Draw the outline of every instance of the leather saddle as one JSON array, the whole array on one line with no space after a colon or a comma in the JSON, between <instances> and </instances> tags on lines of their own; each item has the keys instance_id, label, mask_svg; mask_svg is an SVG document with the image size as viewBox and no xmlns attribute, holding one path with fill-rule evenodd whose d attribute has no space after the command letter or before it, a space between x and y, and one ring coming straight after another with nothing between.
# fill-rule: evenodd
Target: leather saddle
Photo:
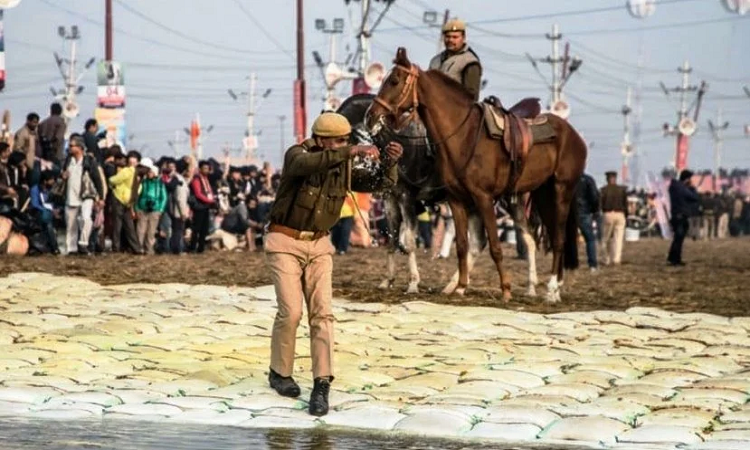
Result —
<instances>
[{"instance_id":1,"label":"leather saddle","mask_svg":"<svg viewBox=\"0 0 750 450\"><path fill-rule=\"evenodd\" d=\"M509 154L512 166L510 185L514 186L522 173L529 152L534 143L534 136L532 132L532 126L547 124L547 115L541 115L541 107L539 98L524 98L509 109L505 108L498 97L490 96L483 100L482 105L485 111L485 124L490 137L503 141L505 149Z\"/></svg>"},{"instance_id":2,"label":"leather saddle","mask_svg":"<svg viewBox=\"0 0 750 450\"><path fill-rule=\"evenodd\" d=\"M512 162L518 160L522 163L534 143L531 126L541 125L547 122L547 117L541 114L541 104L538 98L524 98L509 109L505 108L497 97L491 96L484 99L482 104L485 109L486 127L491 137L503 140L505 148L510 154Z\"/></svg>"}]
</instances>

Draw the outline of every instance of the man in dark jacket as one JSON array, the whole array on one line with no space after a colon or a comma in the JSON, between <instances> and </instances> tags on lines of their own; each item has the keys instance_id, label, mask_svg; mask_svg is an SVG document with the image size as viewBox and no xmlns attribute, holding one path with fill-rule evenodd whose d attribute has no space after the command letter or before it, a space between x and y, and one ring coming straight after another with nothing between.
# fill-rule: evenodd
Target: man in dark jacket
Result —
<instances>
[{"instance_id":1,"label":"man in dark jacket","mask_svg":"<svg viewBox=\"0 0 750 450\"><path fill-rule=\"evenodd\" d=\"M104 150L100 148L98 144L99 138L96 133L98 129L98 122L94 119L88 119L85 124L83 136L86 148L86 153L92 155L96 160L99 165L103 165L104 161Z\"/></svg>"},{"instance_id":2,"label":"man in dark jacket","mask_svg":"<svg viewBox=\"0 0 750 450\"><path fill-rule=\"evenodd\" d=\"M587 173L582 174L577 187L577 201L579 224L580 229L585 241L588 265L592 272L597 270L598 266L597 260L596 237L594 232L593 223L600 210L600 195L594 179Z\"/></svg>"},{"instance_id":3,"label":"man in dark jacket","mask_svg":"<svg viewBox=\"0 0 750 450\"><path fill-rule=\"evenodd\" d=\"M42 158L46 160L54 162L56 164L61 165L65 159L65 153L64 149L65 141L65 134L67 126L62 116L62 106L56 102L51 104L50 109L50 116L40 123L38 127L38 133L42 150Z\"/></svg>"},{"instance_id":4,"label":"man in dark jacket","mask_svg":"<svg viewBox=\"0 0 750 450\"><path fill-rule=\"evenodd\" d=\"M680 174L679 181L674 179L670 182L669 193L671 208L671 217L670 221L674 234L673 239L668 256L668 264L675 266L684 266L685 264L682 260L682 246L689 229L689 218L696 214L700 205L700 199L695 189L692 185L692 180L693 172L684 169Z\"/></svg>"}]
</instances>

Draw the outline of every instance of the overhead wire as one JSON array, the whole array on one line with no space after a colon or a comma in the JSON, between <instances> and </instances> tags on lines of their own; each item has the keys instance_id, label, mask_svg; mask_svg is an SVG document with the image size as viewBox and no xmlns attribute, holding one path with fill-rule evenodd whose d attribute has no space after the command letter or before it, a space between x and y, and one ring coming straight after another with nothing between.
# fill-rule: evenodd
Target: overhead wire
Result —
<instances>
[{"instance_id":1,"label":"overhead wire","mask_svg":"<svg viewBox=\"0 0 750 450\"><path fill-rule=\"evenodd\" d=\"M246 54L272 54L277 53L274 51L263 51L251 50L228 46L199 39L191 35L170 27L162 23L139 11L122 0L114 0L118 5L128 12L153 25L163 30L189 41L216 49L220 49L228 51Z\"/></svg>"},{"instance_id":2,"label":"overhead wire","mask_svg":"<svg viewBox=\"0 0 750 450\"><path fill-rule=\"evenodd\" d=\"M279 43L279 41L274 38L272 34L266 30L262 23L249 12L242 4L240 0L235 0L235 3L238 7L244 14L261 32L264 36L276 46L278 50L287 55L294 60L295 56L291 50L285 49L283 45Z\"/></svg>"}]
</instances>

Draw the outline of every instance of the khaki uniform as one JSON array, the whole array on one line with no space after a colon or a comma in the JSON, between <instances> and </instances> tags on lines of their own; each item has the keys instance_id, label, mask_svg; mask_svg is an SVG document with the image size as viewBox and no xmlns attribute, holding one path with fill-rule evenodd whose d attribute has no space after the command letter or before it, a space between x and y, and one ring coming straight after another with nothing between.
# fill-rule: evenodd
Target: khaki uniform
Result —
<instances>
[{"instance_id":1,"label":"khaki uniform","mask_svg":"<svg viewBox=\"0 0 750 450\"><path fill-rule=\"evenodd\" d=\"M603 228L602 238L604 245L604 264L608 265L613 262L620 265L621 260L626 222L627 193L625 187L614 185L606 185L601 190L601 205L603 213Z\"/></svg>"},{"instance_id":2,"label":"khaki uniform","mask_svg":"<svg viewBox=\"0 0 750 450\"><path fill-rule=\"evenodd\" d=\"M327 232L338 221L342 205L351 185L358 191L364 180L349 179L349 147L334 150L318 148L312 138L290 148L286 153L278 192L269 217L269 232L264 245L267 263L271 272L277 298L278 308L273 327L271 346L271 369L283 377L292 376L297 328L301 319L303 298L307 304L311 354L314 378L332 376L333 333L332 292L332 256L334 249ZM383 176L375 190L382 190L395 186L397 179L397 167L394 163Z\"/></svg>"},{"instance_id":3,"label":"khaki uniform","mask_svg":"<svg viewBox=\"0 0 750 450\"><path fill-rule=\"evenodd\" d=\"M478 57L474 51L466 44L458 52L450 52L446 50L433 57L429 65L429 69L434 70L439 70L451 78L460 83L473 95L474 101L478 101L481 83L482 68Z\"/></svg>"}]
</instances>

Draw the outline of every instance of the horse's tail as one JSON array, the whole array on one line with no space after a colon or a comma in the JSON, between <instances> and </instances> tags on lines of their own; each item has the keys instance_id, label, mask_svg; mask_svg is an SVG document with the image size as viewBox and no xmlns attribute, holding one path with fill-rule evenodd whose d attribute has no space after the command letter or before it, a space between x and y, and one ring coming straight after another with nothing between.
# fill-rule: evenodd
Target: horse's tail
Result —
<instances>
[{"instance_id":1,"label":"horse's tail","mask_svg":"<svg viewBox=\"0 0 750 450\"><path fill-rule=\"evenodd\" d=\"M576 198L574 197L571 203L566 223L564 249L563 256L563 263L564 269L570 270L574 270L579 267L578 248L578 211Z\"/></svg>"}]
</instances>

